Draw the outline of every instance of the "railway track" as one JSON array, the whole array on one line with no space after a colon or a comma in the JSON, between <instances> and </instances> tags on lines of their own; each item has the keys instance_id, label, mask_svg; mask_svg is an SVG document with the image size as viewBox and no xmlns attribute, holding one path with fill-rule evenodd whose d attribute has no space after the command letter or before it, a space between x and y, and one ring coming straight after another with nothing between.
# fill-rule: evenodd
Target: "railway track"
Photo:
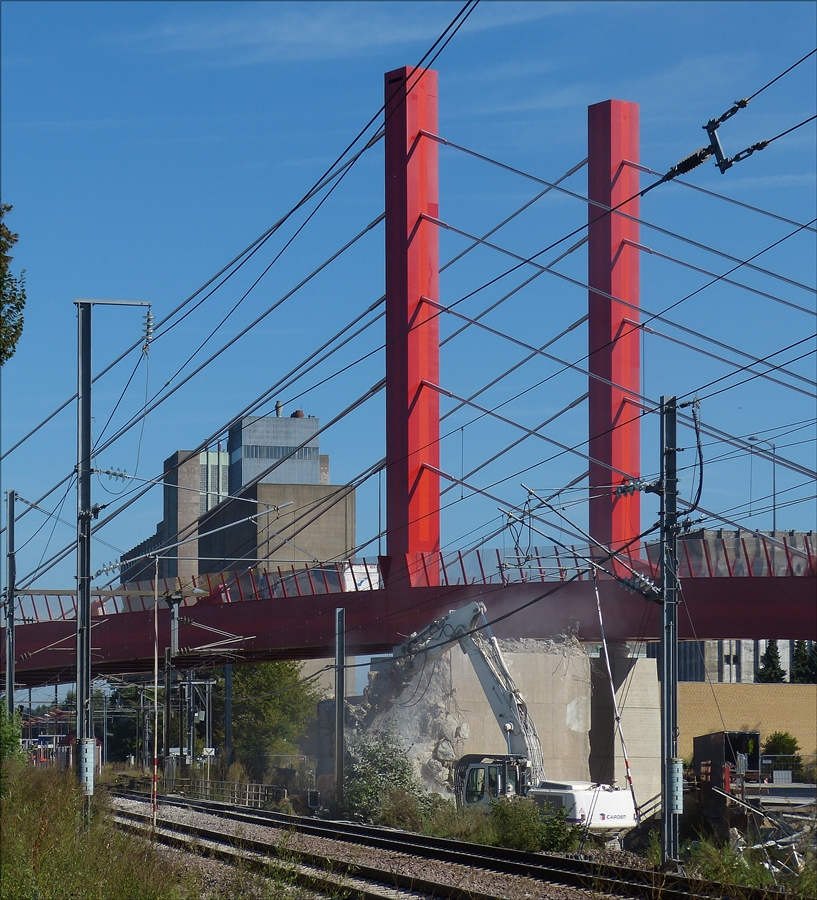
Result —
<instances>
[{"instance_id":1,"label":"railway track","mask_svg":"<svg viewBox=\"0 0 817 900\"><path fill-rule=\"evenodd\" d=\"M314 819L258 810L241 810L216 802L165 796L160 801L158 840L248 867L280 877L324 893L362 898L447 897L456 900L495 900L511 898L599 896L634 897L656 900L718 900L733 897L742 900L769 900L786 896L783 892L713 884L682 876L589 861L582 859L496 848L354 823ZM141 834L150 833L151 815L143 793L119 792L115 796L144 803L144 809L116 809L118 825ZM318 850L298 848L295 834L323 841ZM214 818L205 821L180 821L194 812ZM257 828L274 830L265 835L249 836L248 832Z\"/></svg>"}]
</instances>

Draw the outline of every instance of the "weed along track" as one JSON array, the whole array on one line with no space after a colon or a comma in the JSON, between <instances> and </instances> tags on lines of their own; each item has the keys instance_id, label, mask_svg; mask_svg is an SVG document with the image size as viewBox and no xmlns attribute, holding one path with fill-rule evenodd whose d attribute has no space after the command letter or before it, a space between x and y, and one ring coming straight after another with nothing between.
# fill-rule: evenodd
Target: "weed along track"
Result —
<instances>
[{"instance_id":1,"label":"weed along track","mask_svg":"<svg viewBox=\"0 0 817 900\"><path fill-rule=\"evenodd\" d=\"M523 852L425 836L391 829L260 811L243 811L217 803L166 797L160 801L157 840L241 866L328 895L367 898L444 897L460 900L521 900L525 898L556 898L570 900L600 895L647 898L651 900L720 900L731 897L752 900L785 896L775 891L707 884L700 880L567 857ZM151 821L150 805L139 794L120 794L113 798L118 826L149 836Z\"/></svg>"}]
</instances>

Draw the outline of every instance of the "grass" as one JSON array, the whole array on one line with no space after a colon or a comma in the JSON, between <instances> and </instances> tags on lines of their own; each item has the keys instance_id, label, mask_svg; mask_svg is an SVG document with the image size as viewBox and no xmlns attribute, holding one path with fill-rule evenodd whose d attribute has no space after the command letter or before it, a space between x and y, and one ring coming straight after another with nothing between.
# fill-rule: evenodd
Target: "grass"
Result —
<instances>
[{"instance_id":1,"label":"grass","mask_svg":"<svg viewBox=\"0 0 817 900\"><path fill-rule=\"evenodd\" d=\"M73 775L50 768L34 768L7 761L3 766L4 786L0 819L0 899L9 900L110 900L186 900L201 897L195 878L156 853L151 845L116 828L111 820L105 793L99 790L92 799L90 819L86 825L84 817L84 799Z\"/></svg>"}]
</instances>

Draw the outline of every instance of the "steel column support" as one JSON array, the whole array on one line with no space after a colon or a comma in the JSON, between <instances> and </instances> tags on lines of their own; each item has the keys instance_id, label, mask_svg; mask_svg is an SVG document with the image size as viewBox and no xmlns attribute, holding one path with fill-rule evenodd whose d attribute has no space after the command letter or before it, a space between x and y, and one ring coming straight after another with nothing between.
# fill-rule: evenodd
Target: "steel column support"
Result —
<instances>
[{"instance_id":1,"label":"steel column support","mask_svg":"<svg viewBox=\"0 0 817 900\"><path fill-rule=\"evenodd\" d=\"M678 648L677 597L678 575L677 552L677 405L675 397L661 397L661 404L661 592L663 597L661 647L661 744L662 766L661 843L661 863L678 859L678 825L682 807L682 794L677 776L680 763L678 756Z\"/></svg>"},{"instance_id":2,"label":"steel column support","mask_svg":"<svg viewBox=\"0 0 817 900\"><path fill-rule=\"evenodd\" d=\"M588 205L589 360L589 489L589 531L595 540L616 549L640 533L640 496L637 491L617 498L614 488L629 479L617 473L624 472L633 480L640 476L640 410L637 400L640 390L640 331L624 320L639 320L638 311L623 303L639 305L639 251L626 242L639 240L639 224L616 213L605 212L634 196L620 211L636 218L639 214L639 173L625 162L639 162L639 109L636 103L610 100L588 107ZM619 303L593 289L624 301Z\"/></svg>"},{"instance_id":3,"label":"steel column support","mask_svg":"<svg viewBox=\"0 0 817 900\"><path fill-rule=\"evenodd\" d=\"M91 539L92 523L91 490L91 331L92 302L77 300L78 330L78 377L77 422L78 443L77 460L77 632L76 644L77 664L77 740L78 758L81 741L93 738L92 715L90 634L91 630ZM83 784L86 793L93 793L93 781ZM81 782L86 776L81 768L79 774Z\"/></svg>"},{"instance_id":4,"label":"steel column support","mask_svg":"<svg viewBox=\"0 0 817 900\"><path fill-rule=\"evenodd\" d=\"M15 508L16 492L8 489L6 496L7 502L6 533L6 580L5 603L5 682L6 695L5 700L7 706L8 720L12 722L15 711L14 705L15 695L14 689L15 679L15 611L16 599L15 595L16 583L15 526Z\"/></svg>"},{"instance_id":5,"label":"steel column support","mask_svg":"<svg viewBox=\"0 0 817 900\"><path fill-rule=\"evenodd\" d=\"M345 739L345 694L346 666L346 629L345 608L337 607L335 613L335 730L334 753L335 783L335 805L338 816L343 813L345 804L344 787Z\"/></svg>"},{"instance_id":6,"label":"steel column support","mask_svg":"<svg viewBox=\"0 0 817 900\"><path fill-rule=\"evenodd\" d=\"M405 67L385 74L385 177L386 365L387 553L390 558L389 581L408 576L411 584L428 583L418 555L440 550L439 476L426 465L439 468L439 394L424 383L439 384L439 328L436 308L426 300L439 300L439 253L437 228L423 216L438 217L438 143L422 137L421 131L437 134L437 73L433 71ZM434 566L429 579L436 583Z\"/></svg>"}]
</instances>

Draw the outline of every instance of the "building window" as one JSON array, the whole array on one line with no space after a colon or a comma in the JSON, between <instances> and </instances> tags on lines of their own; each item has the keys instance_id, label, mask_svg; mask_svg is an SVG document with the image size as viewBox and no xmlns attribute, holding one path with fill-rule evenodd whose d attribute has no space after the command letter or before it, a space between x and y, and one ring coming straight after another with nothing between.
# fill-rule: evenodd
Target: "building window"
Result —
<instances>
[{"instance_id":1,"label":"building window","mask_svg":"<svg viewBox=\"0 0 817 900\"><path fill-rule=\"evenodd\" d=\"M315 461L319 460L320 454L319 448L310 446L298 448L292 447L261 445L243 445L243 458L252 459L282 459L286 458ZM235 452L231 457L232 462L235 456Z\"/></svg>"}]
</instances>

